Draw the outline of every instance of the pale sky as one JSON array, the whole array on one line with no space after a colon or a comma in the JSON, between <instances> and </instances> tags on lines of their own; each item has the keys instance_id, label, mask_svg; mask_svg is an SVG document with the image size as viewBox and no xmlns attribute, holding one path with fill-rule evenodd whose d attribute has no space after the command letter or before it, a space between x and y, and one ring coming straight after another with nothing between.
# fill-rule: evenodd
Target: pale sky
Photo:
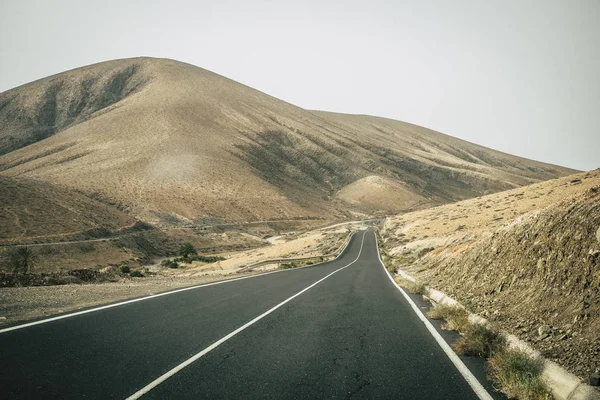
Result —
<instances>
[{"instance_id":1,"label":"pale sky","mask_svg":"<svg viewBox=\"0 0 600 400\"><path fill-rule=\"evenodd\" d=\"M543 0L335 1L130 1L2 0L0 4L0 92L42 77L99 61L140 56L166 57L203 67L304 108L381 116L410 122L508 153L583 170L600 168L600 0Z\"/></svg>"}]
</instances>

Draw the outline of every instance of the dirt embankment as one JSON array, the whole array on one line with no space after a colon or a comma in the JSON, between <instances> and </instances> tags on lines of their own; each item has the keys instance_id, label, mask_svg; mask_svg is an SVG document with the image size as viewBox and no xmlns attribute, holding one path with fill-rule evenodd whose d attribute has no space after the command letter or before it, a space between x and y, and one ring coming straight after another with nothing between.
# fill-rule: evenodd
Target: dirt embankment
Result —
<instances>
[{"instance_id":1,"label":"dirt embankment","mask_svg":"<svg viewBox=\"0 0 600 400\"><path fill-rule=\"evenodd\" d=\"M519 190L525 205L535 191L536 203L540 208L529 207L529 212L503 219L489 227L473 224L470 229L463 228L456 232L412 240L397 235L402 226L388 222L385 237L388 244L387 250L394 259L397 266L434 288L444 291L477 313L497 322L502 328L528 342L547 358L557 362L583 379L600 370L600 170ZM463 204L465 221L477 212L476 208L468 208ZM486 203L496 211L501 194L497 194L494 202ZM503 200L514 198L516 190L504 193ZM562 200L552 201L554 192L562 193ZM406 235L412 231L404 226ZM410 216L404 216L406 222L410 222ZM421 219L421 226L428 221Z\"/></svg>"}]
</instances>

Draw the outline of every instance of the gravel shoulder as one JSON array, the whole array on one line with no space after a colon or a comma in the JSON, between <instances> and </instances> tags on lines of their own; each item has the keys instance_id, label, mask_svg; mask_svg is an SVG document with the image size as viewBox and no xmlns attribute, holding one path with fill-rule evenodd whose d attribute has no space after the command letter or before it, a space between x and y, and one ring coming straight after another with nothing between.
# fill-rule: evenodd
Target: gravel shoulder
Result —
<instances>
[{"instance_id":1,"label":"gravel shoulder","mask_svg":"<svg viewBox=\"0 0 600 400\"><path fill-rule=\"evenodd\" d=\"M74 284L55 286L18 287L0 289L0 326L46 317L65 312L74 311L81 309L164 292L175 289L197 285L252 274L252 273L244 274L227 274L193 277L159 276L125 279L118 282L113 282L90 284Z\"/></svg>"},{"instance_id":2,"label":"gravel shoulder","mask_svg":"<svg viewBox=\"0 0 600 400\"><path fill-rule=\"evenodd\" d=\"M337 250L347 237L350 231L348 226L337 226L321 231L314 231L282 238L275 244L249 251L225 254L227 260L211 264L205 264L196 262L179 269L160 268L152 275L142 278L124 278L116 282L73 284L50 286L8 287L0 288L0 327L71 311L159 293L185 287L260 273L264 270L248 271L240 271L241 267L263 259L327 254L328 252ZM354 229L362 228L362 224L353 224Z\"/></svg>"}]
</instances>

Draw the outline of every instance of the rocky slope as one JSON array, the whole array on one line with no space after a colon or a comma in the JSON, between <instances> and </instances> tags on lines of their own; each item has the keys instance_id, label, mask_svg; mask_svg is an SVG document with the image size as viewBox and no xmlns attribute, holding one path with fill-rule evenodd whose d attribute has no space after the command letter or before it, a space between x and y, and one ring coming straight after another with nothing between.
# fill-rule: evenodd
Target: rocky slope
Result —
<instances>
[{"instance_id":1,"label":"rocky slope","mask_svg":"<svg viewBox=\"0 0 600 400\"><path fill-rule=\"evenodd\" d=\"M600 170L590 172L442 207L387 220L385 234L388 251L398 267L454 297L478 313L499 323L503 328L529 342L548 358L556 361L585 380L590 374L600 372L600 247ZM431 230L423 229L431 220Z\"/></svg>"}]
</instances>

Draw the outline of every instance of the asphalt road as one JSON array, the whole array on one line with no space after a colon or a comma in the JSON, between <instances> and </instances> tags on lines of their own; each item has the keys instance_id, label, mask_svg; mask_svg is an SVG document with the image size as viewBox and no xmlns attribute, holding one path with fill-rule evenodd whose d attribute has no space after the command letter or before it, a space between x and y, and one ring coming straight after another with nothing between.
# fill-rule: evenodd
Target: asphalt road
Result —
<instances>
[{"instance_id":1,"label":"asphalt road","mask_svg":"<svg viewBox=\"0 0 600 400\"><path fill-rule=\"evenodd\" d=\"M0 397L7 399L70 398L124 399L146 388L143 399L281 398L308 399L328 398L474 399L478 397L389 278L379 262L374 232L362 232L355 235L344 253L335 261L311 267L284 271L176 293L12 331L0 333ZM182 368L182 364L195 356L195 360Z\"/></svg>"}]
</instances>

